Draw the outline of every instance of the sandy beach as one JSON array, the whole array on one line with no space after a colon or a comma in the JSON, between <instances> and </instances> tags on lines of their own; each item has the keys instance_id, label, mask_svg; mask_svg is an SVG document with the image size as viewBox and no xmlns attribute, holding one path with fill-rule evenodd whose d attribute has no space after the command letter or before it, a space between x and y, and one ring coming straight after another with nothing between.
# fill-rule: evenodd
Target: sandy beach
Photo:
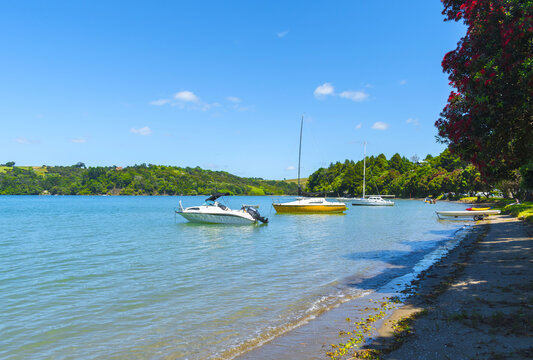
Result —
<instances>
[{"instance_id":1,"label":"sandy beach","mask_svg":"<svg viewBox=\"0 0 533 360\"><path fill-rule=\"evenodd\" d=\"M351 300L323 314L316 319L237 359L426 359L528 359L533 357L532 335L533 325L533 230L531 226L509 216L499 216L483 221L479 221L467 237L430 268L420 273L410 284L404 292L401 304L391 301L397 294L385 291L376 292L360 299ZM345 345L347 351L339 351Z\"/></svg>"},{"instance_id":2,"label":"sandy beach","mask_svg":"<svg viewBox=\"0 0 533 360\"><path fill-rule=\"evenodd\" d=\"M511 217L500 216L493 219L481 222L477 234L467 239L442 261L420 276L411 289L412 294L379 330L379 336L355 358L367 358L371 356L383 359L529 359L533 357L533 242L531 226ZM410 316L415 318L402 327L405 331L401 335L393 329L398 320Z\"/></svg>"}]
</instances>

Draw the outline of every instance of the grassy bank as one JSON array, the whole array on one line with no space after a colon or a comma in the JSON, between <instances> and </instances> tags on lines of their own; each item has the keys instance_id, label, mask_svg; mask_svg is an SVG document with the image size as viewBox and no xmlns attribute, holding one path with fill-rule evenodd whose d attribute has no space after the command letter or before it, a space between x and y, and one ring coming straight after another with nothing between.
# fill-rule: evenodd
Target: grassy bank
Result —
<instances>
[{"instance_id":1,"label":"grassy bank","mask_svg":"<svg viewBox=\"0 0 533 360\"><path fill-rule=\"evenodd\" d=\"M508 205L503 208L503 213L512 215L520 219L528 222L533 223L533 202L525 202L521 204L514 204Z\"/></svg>"}]
</instances>

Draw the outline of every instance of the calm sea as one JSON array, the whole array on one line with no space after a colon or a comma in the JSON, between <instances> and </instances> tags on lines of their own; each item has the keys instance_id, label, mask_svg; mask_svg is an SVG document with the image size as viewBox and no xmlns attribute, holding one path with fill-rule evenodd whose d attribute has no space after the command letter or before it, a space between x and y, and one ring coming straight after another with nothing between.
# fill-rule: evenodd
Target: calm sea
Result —
<instances>
[{"instance_id":1,"label":"calm sea","mask_svg":"<svg viewBox=\"0 0 533 360\"><path fill-rule=\"evenodd\" d=\"M464 205L442 202L432 206L419 201L397 200L394 207L349 207L345 215L277 215L271 205L273 197L226 197L226 205L236 209L242 204L259 204L261 214L270 218L270 224L257 226L235 226L191 224L173 214L180 198L185 206L201 204L205 197L0 196L0 359L204 359L233 356L237 347L245 342L251 346L291 328L346 299L358 296L410 271L417 262L463 227L463 222L438 222L433 210L464 209Z\"/></svg>"}]
</instances>

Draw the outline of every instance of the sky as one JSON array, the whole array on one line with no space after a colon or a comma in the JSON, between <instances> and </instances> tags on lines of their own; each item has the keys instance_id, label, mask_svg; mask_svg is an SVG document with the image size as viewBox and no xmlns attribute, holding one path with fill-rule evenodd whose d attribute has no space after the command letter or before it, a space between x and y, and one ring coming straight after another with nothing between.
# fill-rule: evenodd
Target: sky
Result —
<instances>
[{"instance_id":1,"label":"sky","mask_svg":"<svg viewBox=\"0 0 533 360\"><path fill-rule=\"evenodd\" d=\"M88 166L127 166L141 163L202 168L229 172L239 176L279 179L297 178L300 121L304 115L301 172L303 178L332 162L363 159L363 142L367 142L367 155L385 154L389 158L396 153L407 157L437 155L446 147L435 140L437 131L434 126L451 90L441 66L443 55L454 48L465 31L463 24L443 22L442 6L439 0L328 1L18 1L0 1L0 163L15 161L17 165L72 165L82 161Z\"/></svg>"}]
</instances>

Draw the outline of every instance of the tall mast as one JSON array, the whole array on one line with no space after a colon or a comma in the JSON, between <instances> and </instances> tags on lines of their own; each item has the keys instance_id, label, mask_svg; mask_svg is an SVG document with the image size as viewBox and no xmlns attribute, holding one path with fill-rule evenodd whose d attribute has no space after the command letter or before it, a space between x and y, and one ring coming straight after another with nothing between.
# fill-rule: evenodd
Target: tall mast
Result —
<instances>
[{"instance_id":1,"label":"tall mast","mask_svg":"<svg viewBox=\"0 0 533 360\"><path fill-rule=\"evenodd\" d=\"M299 149L299 153L298 172L298 195L301 195L300 178L300 173L301 155L301 147L302 141L303 123L304 117L302 114L301 125L300 136Z\"/></svg>"},{"instance_id":2,"label":"tall mast","mask_svg":"<svg viewBox=\"0 0 533 360\"><path fill-rule=\"evenodd\" d=\"M366 142L364 142L364 160L363 177L363 200L365 197L365 191L366 183L365 185L366 175Z\"/></svg>"}]
</instances>

